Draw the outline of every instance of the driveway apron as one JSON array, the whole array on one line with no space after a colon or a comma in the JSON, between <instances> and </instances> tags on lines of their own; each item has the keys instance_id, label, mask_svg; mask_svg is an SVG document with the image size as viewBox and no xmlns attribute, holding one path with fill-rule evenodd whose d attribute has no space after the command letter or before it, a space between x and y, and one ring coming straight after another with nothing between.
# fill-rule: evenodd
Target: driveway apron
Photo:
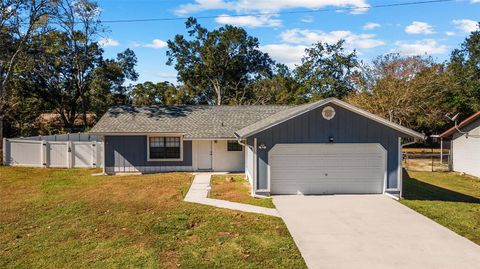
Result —
<instances>
[{"instance_id":1,"label":"driveway apron","mask_svg":"<svg viewBox=\"0 0 480 269\"><path fill-rule=\"evenodd\" d=\"M480 268L480 247L472 242L384 195L342 195L308 196L274 196L273 201L299 248L309 268L459 268L463 269L472 268Z\"/></svg>"}]
</instances>

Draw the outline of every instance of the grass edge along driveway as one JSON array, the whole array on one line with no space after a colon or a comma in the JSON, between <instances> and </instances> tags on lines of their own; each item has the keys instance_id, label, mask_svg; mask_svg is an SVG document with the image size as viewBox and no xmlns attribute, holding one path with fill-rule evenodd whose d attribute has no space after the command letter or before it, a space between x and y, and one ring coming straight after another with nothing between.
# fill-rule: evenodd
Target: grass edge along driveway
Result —
<instances>
[{"instance_id":1,"label":"grass edge along driveway","mask_svg":"<svg viewBox=\"0 0 480 269\"><path fill-rule=\"evenodd\" d=\"M422 214L462 236L480 245L480 179L466 176L453 172L404 172L403 183L403 199L399 201L405 205Z\"/></svg>"},{"instance_id":2,"label":"grass edge along driveway","mask_svg":"<svg viewBox=\"0 0 480 269\"><path fill-rule=\"evenodd\" d=\"M98 170L86 169L52 169L9 167L0 167L0 195L2 202L0 209L0 268L86 268L136 267L147 268L306 268L305 264L295 244L282 220L278 218L217 208L185 202L183 198L191 184L192 176L187 173L175 173L123 176L90 176Z\"/></svg>"}]
</instances>

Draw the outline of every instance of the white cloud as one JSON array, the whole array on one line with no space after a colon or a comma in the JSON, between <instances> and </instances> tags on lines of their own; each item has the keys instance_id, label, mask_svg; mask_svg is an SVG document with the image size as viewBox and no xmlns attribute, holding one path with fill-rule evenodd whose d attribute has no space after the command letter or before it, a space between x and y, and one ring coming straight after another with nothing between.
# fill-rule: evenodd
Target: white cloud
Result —
<instances>
[{"instance_id":1,"label":"white cloud","mask_svg":"<svg viewBox=\"0 0 480 269\"><path fill-rule=\"evenodd\" d=\"M111 38L103 38L98 41L98 44L103 47L114 47L119 46L119 42L118 41Z\"/></svg>"},{"instance_id":2,"label":"white cloud","mask_svg":"<svg viewBox=\"0 0 480 269\"><path fill-rule=\"evenodd\" d=\"M132 41L130 42L129 43L129 47L131 47L136 48L141 46L141 43L140 43L136 41Z\"/></svg>"},{"instance_id":3,"label":"white cloud","mask_svg":"<svg viewBox=\"0 0 480 269\"><path fill-rule=\"evenodd\" d=\"M167 46L167 42L164 41L159 39L155 39L150 43L143 46L145 47L157 49L159 49Z\"/></svg>"},{"instance_id":4,"label":"white cloud","mask_svg":"<svg viewBox=\"0 0 480 269\"><path fill-rule=\"evenodd\" d=\"M364 30L371 30L381 27L381 25L377 23L375 23L369 22L371 23L366 23L363 27Z\"/></svg>"},{"instance_id":5,"label":"white cloud","mask_svg":"<svg viewBox=\"0 0 480 269\"><path fill-rule=\"evenodd\" d=\"M457 29L463 31L461 32L469 33L478 30L478 22L477 22L473 20L465 19L462 19L458 20L454 20L453 19L452 24L456 26Z\"/></svg>"},{"instance_id":6,"label":"white cloud","mask_svg":"<svg viewBox=\"0 0 480 269\"><path fill-rule=\"evenodd\" d=\"M308 23L314 22L314 18L311 16L303 16L305 17L301 18L301 22Z\"/></svg>"},{"instance_id":7,"label":"white cloud","mask_svg":"<svg viewBox=\"0 0 480 269\"><path fill-rule=\"evenodd\" d=\"M433 28L432 26L425 22L415 21L413 21L412 24L409 25L405 28L405 32L409 34L432 34L434 33Z\"/></svg>"},{"instance_id":8,"label":"white cloud","mask_svg":"<svg viewBox=\"0 0 480 269\"><path fill-rule=\"evenodd\" d=\"M276 27L280 26L282 21L278 19L273 19L272 16L236 16L220 15L214 20L218 23L225 24L229 24L238 26L259 27L263 26L272 27Z\"/></svg>"},{"instance_id":9,"label":"white cloud","mask_svg":"<svg viewBox=\"0 0 480 269\"><path fill-rule=\"evenodd\" d=\"M350 50L357 49L368 49L384 45L385 44L382 40L376 39L374 34L356 34L349 31L338 31L324 32L319 30L297 29L290 29L281 33L280 36L283 41L287 43L301 44L310 46L311 45L318 42L322 42L331 44L337 42L342 39L345 40L345 47Z\"/></svg>"},{"instance_id":10,"label":"white cloud","mask_svg":"<svg viewBox=\"0 0 480 269\"><path fill-rule=\"evenodd\" d=\"M480 3L480 0L471 0L471 3Z\"/></svg>"},{"instance_id":11,"label":"white cloud","mask_svg":"<svg viewBox=\"0 0 480 269\"><path fill-rule=\"evenodd\" d=\"M445 35L450 36L454 36L455 34L455 32L449 31L445 32Z\"/></svg>"},{"instance_id":12,"label":"white cloud","mask_svg":"<svg viewBox=\"0 0 480 269\"><path fill-rule=\"evenodd\" d=\"M267 12L278 11L285 9L301 8L316 9L323 8L328 6L342 8L352 8L354 9L350 12L355 14L364 13L370 6L367 2L367 0L280 0L276 1L266 0L258 0L254 1L248 0L195 0L195 3L184 4L180 5L174 12L178 15L185 15L200 11L213 10L226 10L240 12L238 13L253 11Z\"/></svg>"},{"instance_id":13,"label":"white cloud","mask_svg":"<svg viewBox=\"0 0 480 269\"><path fill-rule=\"evenodd\" d=\"M265 52L269 54L273 59L279 62L286 64L289 68L293 68L300 63L301 59L303 56L307 47L308 46L302 45L278 44L268 44L270 45L261 46L260 49Z\"/></svg>"},{"instance_id":14,"label":"white cloud","mask_svg":"<svg viewBox=\"0 0 480 269\"><path fill-rule=\"evenodd\" d=\"M445 45L438 44L436 40L432 39L423 39L425 40L420 40L413 43L396 42L397 47L393 50L402 54L411 56L412 55L419 55L428 54L432 55L437 54L443 54L447 52L449 48Z\"/></svg>"}]
</instances>

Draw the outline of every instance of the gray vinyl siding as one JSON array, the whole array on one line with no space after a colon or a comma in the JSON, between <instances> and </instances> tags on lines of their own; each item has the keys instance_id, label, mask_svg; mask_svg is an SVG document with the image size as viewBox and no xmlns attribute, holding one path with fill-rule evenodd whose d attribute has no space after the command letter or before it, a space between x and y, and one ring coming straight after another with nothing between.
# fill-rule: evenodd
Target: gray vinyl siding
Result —
<instances>
[{"instance_id":1,"label":"gray vinyl siding","mask_svg":"<svg viewBox=\"0 0 480 269\"><path fill-rule=\"evenodd\" d=\"M457 132L453 135L452 146L452 158L453 170L457 172L462 172L473 176L480 177L480 119L478 119L467 126L461 128L462 132L469 132L469 138L464 134Z\"/></svg>"},{"instance_id":2,"label":"gray vinyl siding","mask_svg":"<svg viewBox=\"0 0 480 269\"><path fill-rule=\"evenodd\" d=\"M118 172L137 172L148 173L168 171L192 171L192 141L183 141L183 161L147 161L147 135L136 135L134 136L105 136L105 167L107 173Z\"/></svg>"},{"instance_id":3,"label":"gray vinyl siding","mask_svg":"<svg viewBox=\"0 0 480 269\"><path fill-rule=\"evenodd\" d=\"M323 107L321 107L293 118L263 131L252 136L247 139L248 145L253 145L253 138L257 138L257 145L265 144L267 148L264 150L258 149L257 189L266 189L268 184L268 152L275 144L296 143L329 143L329 138L334 137L334 143L380 143L387 151L387 188L397 189L398 165L398 145L399 137L408 137L404 134L377 122L335 105L328 104L336 109L336 116L330 121L324 119L321 114Z\"/></svg>"}]
</instances>

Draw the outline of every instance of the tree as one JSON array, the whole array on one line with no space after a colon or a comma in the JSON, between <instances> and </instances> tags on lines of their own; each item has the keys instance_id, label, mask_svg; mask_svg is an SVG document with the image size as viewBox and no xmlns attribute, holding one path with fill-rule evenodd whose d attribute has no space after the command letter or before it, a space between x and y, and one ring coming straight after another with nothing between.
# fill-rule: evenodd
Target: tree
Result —
<instances>
[{"instance_id":1,"label":"tree","mask_svg":"<svg viewBox=\"0 0 480 269\"><path fill-rule=\"evenodd\" d=\"M301 104L307 102L308 98L305 93L305 88L299 84L292 73L288 68L288 67L282 64L277 64L272 78L267 78L255 81L250 87L250 91L252 95L247 102L250 104L259 104L263 105L268 104Z\"/></svg>"},{"instance_id":2,"label":"tree","mask_svg":"<svg viewBox=\"0 0 480 269\"><path fill-rule=\"evenodd\" d=\"M74 126L78 115L82 113L82 103L85 102L87 111L93 112L97 115L101 115L113 104L122 104L127 103L129 99L127 89L124 84L127 79L134 81L139 77L134 68L137 61L135 54L129 49L117 55L117 59L102 59L103 51L96 42L92 42L87 49L90 67L85 75L89 80L83 97L76 83L78 69L71 64L78 55L76 49L68 45L70 36L66 32L53 30L46 35L33 39L32 49L26 53L22 68L18 70L19 78L16 87L22 90L26 96L40 99L44 105L43 109L57 112L66 130L70 131L79 126ZM81 34L77 34L74 38L83 38Z\"/></svg>"},{"instance_id":3,"label":"tree","mask_svg":"<svg viewBox=\"0 0 480 269\"><path fill-rule=\"evenodd\" d=\"M133 105L141 106L162 105L178 105L191 104L192 100L190 99L188 94L182 86L178 88L174 85L167 81L157 83L147 82L140 84L138 84L133 87L131 92L132 96L132 101Z\"/></svg>"},{"instance_id":4,"label":"tree","mask_svg":"<svg viewBox=\"0 0 480 269\"><path fill-rule=\"evenodd\" d=\"M453 50L448 67L453 83L453 89L449 97L450 99L452 113L460 113L462 118L468 117L471 114L480 110L480 28L470 34L461 45L461 48Z\"/></svg>"},{"instance_id":5,"label":"tree","mask_svg":"<svg viewBox=\"0 0 480 269\"><path fill-rule=\"evenodd\" d=\"M32 94L40 98L59 114L63 123L68 130L72 129L76 118L79 113L83 112L83 105L86 105L86 93L81 90L78 86L78 77L80 71L74 63L79 56L78 48L69 45L74 42L70 40L71 36L67 33L58 31L52 31L45 35L34 40L34 44L35 50L30 51L32 57L29 57L28 64L21 74L22 77L27 78L19 85ZM102 63L102 51L97 43L91 43L86 50L88 54L89 64L88 72L84 75L90 78L96 67ZM83 39L81 34L77 33L74 38Z\"/></svg>"},{"instance_id":6,"label":"tree","mask_svg":"<svg viewBox=\"0 0 480 269\"><path fill-rule=\"evenodd\" d=\"M138 79L138 74L135 69L137 62L137 58L134 52L127 48L124 52L118 53L116 59L107 59L100 62L93 71L91 81L88 86L88 93L87 97L90 110L98 116L106 112L111 105L125 104L130 103L129 88L125 86L126 80L135 81Z\"/></svg>"},{"instance_id":7,"label":"tree","mask_svg":"<svg viewBox=\"0 0 480 269\"><path fill-rule=\"evenodd\" d=\"M92 44L96 37L105 30L99 19L101 10L96 2L87 0L59 0L58 5L57 24L61 27L67 36L66 43L72 53L69 64L73 68L72 77L72 83L70 86L75 88L80 97L81 103L81 109L84 127L87 128L87 118L88 102L87 98L88 86L91 81L96 59L95 53L90 50L97 45Z\"/></svg>"},{"instance_id":8,"label":"tree","mask_svg":"<svg viewBox=\"0 0 480 269\"><path fill-rule=\"evenodd\" d=\"M450 87L450 80L443 64L435 63L432 58L416 56L405 57L398 54L389 54L375 58L371 66L366 65L362 66L361 76L356 77L357 90L349 95L346 100L351 103L370 112L402 125L421 131L430 133L436 130L441 130L447 122L444 115L448 111L447 98Z\"/></svg>"},{"instance_id":9,"label":"tree","mask_svg":"<svg viewBox=\"0 0 480 269\"><path fill-rule=\"evenodd\" d=\"M354 69L358 66L358 62L356 52L347 52L343 47L345 41L341 40L335 44L319 43L314 44L312 48L305 49L306 54L301 61L301 65L295 69L295 73L298 80L306 89L308 94L313 100L330 97L343 98L353 90L353 85L351 79L354 73Z\"/></svg>"},{"instance_id":10,"label":"tree","mask_svg":"<svg viewBox=\"0 0 480 269\"><path fill-rule=\"evenodd\" d=\"M47 22L50 17L55 14L55 8L54 1L44 0L2 0L0 7L0 140L3 140L3 121L8 111L8 104L6 100L9 95L8 90L8 86L14 74L15 67L17 66L20 54L28 47L29 41L33 36L42 34L46 29Z\"/></svg>"},{"instance_id":11,"label":"tree","mask_svg":"<svg viewBox=\"0 0 480 269\"><path fill-rule=\"evenodd\" d=\"M186 39L183 35L176 35L174 39L167 42L169 49L167 53L168 58L167 65L174 65L178 73L178 81L184 84L186 88L197 96L197 102L201 103L230 104L241 104L246 102L249 86L255 80L271 76L274 61L267 54L260 51L258 39L248 35L244 29L229 25L210 31L203 27L193 18L189 18L186 23L190 40Z\"/></svg>"}]
</instances>

